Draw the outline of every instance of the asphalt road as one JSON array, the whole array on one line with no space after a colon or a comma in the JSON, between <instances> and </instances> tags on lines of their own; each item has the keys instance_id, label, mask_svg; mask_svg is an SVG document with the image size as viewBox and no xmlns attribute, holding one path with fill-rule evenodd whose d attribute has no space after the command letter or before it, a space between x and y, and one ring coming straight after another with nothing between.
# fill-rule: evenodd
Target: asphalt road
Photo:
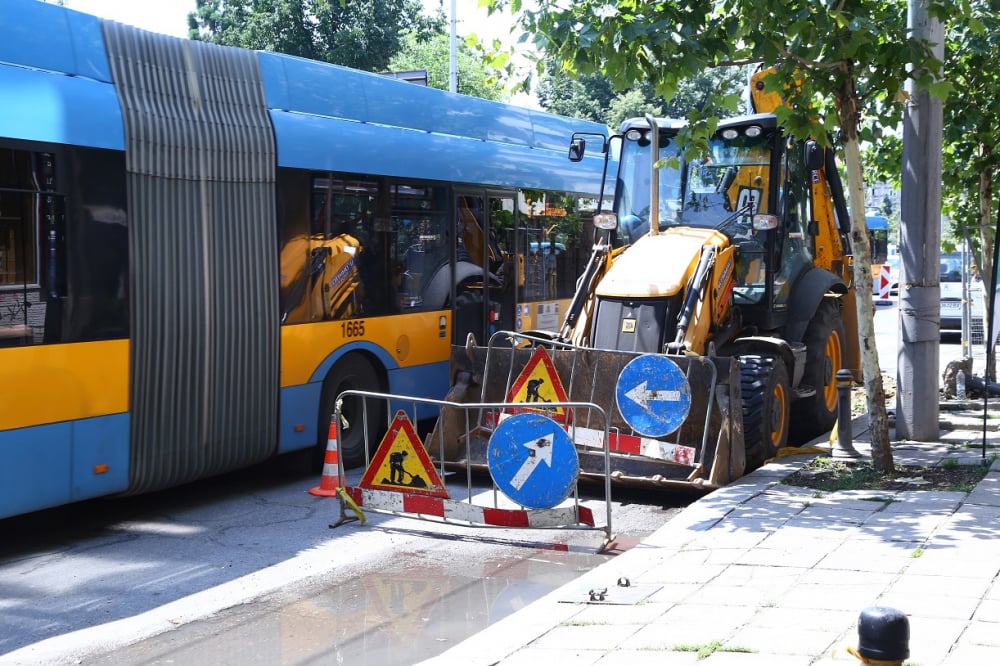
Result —
<instances>
[{"instance_id":1,"label":"asphalt road","mask_svg":"<svg viewBox=\"0 0 1000 666\"><path fill-rule=\"evenodd\" d=\"M880 367L884 373L894 377L897 371L897 359L899 350L898 309L894 302L889 304L876 304L876 311L874 319L876 339ZM948 332L942 334L939 352L939 380L948 362L962 358L961 334ZM969 345L974 361L974 370L978 373L982 373L985 356L985 349L983 345Z\"/></svg>"},{"instance_id":2,"label":"asphalt road","mask_svg":"<svg viewBox=\"0 0 1000 666\"><path fill-rule=\"evenodd\" d=\"M354 664L409 664L416 655L430 656L614 556L598 553L605 532L592 530L506 530L464 527L393 516L366 513L367 523L349 522L333 530L329 525L340 517L339 500L308 494L320 478L286 471L272 464L150 495L83 503L0 522L0 664L88 663L95 664L192 663L241 664L303 663L297 655L332 657ZM633 493L612 496L613 528L619 547L628 547L663 524L692 497ZM603 526L606 509L602 494L583 488L580 498ZM347 480L356 486L362 470L353 470ZM472 492L487 491L482 481Z\"/></svg>"}]
</instances>

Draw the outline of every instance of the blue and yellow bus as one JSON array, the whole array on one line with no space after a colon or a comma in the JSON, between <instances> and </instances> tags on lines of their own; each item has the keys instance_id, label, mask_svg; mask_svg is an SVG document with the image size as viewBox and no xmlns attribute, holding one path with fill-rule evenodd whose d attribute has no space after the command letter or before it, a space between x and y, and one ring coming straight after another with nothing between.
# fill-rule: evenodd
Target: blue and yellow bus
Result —
<instances>
[{"instance_id":1,"label":"blue and yellow bus","mask_svg":"<svg viewBox=\"0 0 1000 666\"><path fill-rule=\"evenodd\" d=\"M604 133L604 126L454 94L318 62L167 37L33 0L5 0L0 6L0 461L0 518L100 496L153 491L236 469L296 450L322 458L335 399L346 388L437 398L447 393L450 344L499 329L555 329L590 252L589 222L602 196L603 160L571 164L566 153L573 131ZM349 465L360 462L365 450L356 405L346 404L340 435L341 458Z\"/></svg>"}]
</instances>

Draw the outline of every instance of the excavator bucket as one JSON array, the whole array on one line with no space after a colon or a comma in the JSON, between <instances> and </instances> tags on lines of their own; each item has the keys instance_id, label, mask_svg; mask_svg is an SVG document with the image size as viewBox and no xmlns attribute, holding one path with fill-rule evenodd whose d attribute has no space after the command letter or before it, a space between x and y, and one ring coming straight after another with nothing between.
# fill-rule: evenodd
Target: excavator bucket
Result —
<instances>
[{"instance_id":1,"label":"excavator bucket","mask_svg":"<svg viewBox=\"0 0 1000 666\"><path fill-rule=\"evenodd\" d=\"M505 417L525 411L545 412L564 426L578 449L581 480L603 481L607 474L615 484L642 487L671 487L705 491L721 487L742 475L746 464L740 414L740 377L738 363L728 358L656 355L658 363L674 363L683 393L690 396L689 406L683 414L665 415L680 425L667 435L654 436L636 430L619 408L621 388L619 380L625 367L642 354L579 347L518 333L499 332L483 347L472 344L453 347L451 361L453 382L446 401L464 403L499 403L500 408L471 411L445 407L426 443L427 451L444 451L444 464L486 470L488 440L494 429ZM605 439L603 426L569 420L569 412L548 403L585 402L599 405L610 417L610 435ZM676 409L675 405L665 402L650 409ZM606 469L604 448L610 449L610 469Z\"/></svg>"}]
</instances>

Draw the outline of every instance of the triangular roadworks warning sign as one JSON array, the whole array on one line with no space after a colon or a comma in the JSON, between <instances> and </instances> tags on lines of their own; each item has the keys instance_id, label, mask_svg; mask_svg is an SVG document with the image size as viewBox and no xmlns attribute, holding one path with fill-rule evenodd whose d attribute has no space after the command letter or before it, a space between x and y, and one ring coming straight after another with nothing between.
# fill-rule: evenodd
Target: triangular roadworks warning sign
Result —
<instances>
[{"instance_id":1,"label":"triangular roadworks warning sign","mask_svg":"<svg viewBox=\"0 0 1000 666\"><path fill-rule=\"evenodd\" d=\"M519 406L505 409L508 414L515 414L527 412L535 412L545 414L557 422L567 426L571 420L569 412L563 407L546 408L544 403L561 402L568 402L567 394L557 373L551 358L544 347L537 347L532 356L513 384L506 398L506 402L523 403L536 403L538 407Z\"/></svg>"},{"instance_id":2,"label":"triangular roadworks warning sign","mask_svg":"<svg viewBox=\"0 0 1000 666\"><path fill-rule=\"evenodd\" d=\"M359 488L401 492L417 493L443 499L450 499L446 489L422 445L411 422L404 411L400 409L395 416L387 432L383 438L359 484Z\"/></svg>"}]
</instances>

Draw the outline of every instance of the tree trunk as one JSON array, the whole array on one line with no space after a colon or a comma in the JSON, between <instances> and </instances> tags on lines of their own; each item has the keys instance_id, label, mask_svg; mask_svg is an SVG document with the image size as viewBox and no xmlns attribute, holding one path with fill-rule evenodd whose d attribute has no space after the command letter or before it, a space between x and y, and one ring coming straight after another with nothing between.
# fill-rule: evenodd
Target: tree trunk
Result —
<instances>
[{"instance_id":1,"label":"tree trunk","mask_svg":"<svg viewBox=\"0 0 1000 666\"><path fill-rule=\"evenodd\" d=\"M880 472L889 472L895 468L889 439L886 399L878 356L874 327L874 308L871 285L871 252L865 214L863 176L859 143L856 133L847 132L844 147L850 216L859 341L861 349L863 380L866 394L871 441L873 467ZM842 118L841 127L850 127Z\"/></svg>"},{"instance_id":2,"label":"tree trunk","mask_svg":"<svg viewBox=\"0 0 1000 666\"><path fill-rule=\"evenodd\" d=\"M984 299L984 336L987 352L984 376L992 380L996 380L995 356L989 353L993 341L987 339L991 329L989 317L991 301L994 299L997 287L995 283L995 269L993 265L994 243L996 242L992 208L992 186L991 171L985 170L979 174L979 229L981 241L980 253L981 257L978 264L979 274L982 280ZM990 146L982 146L981 155L984 158L981 163L988 164L992 150ZM992 330L996 331L998 327L994 326Z\"/></svg>"}]
</instances>

